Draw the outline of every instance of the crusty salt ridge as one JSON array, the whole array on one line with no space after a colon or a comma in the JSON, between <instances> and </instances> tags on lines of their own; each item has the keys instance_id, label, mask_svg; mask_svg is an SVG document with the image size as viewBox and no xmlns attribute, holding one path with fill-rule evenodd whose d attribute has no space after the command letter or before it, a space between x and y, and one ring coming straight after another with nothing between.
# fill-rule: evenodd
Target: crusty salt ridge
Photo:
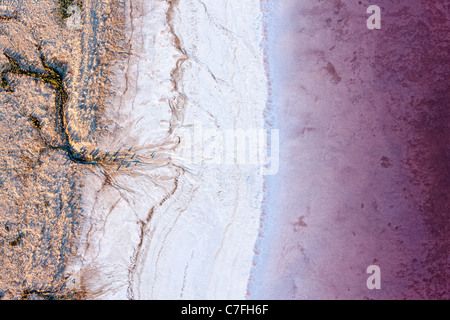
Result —
<instances>
[{"instance_id":1,"label":"crusty salt ridge","mask_svg":"<svg viewBox=\"0 0 450 320\"><path fill-rule=\"evenodd\" d=\"M240 299L245 297L260 220L263 180L259 166L206 164L201 154L194 162L184 162L179 153L179 137L198 123L204 128L231 129L264 128L263 112L267 95L262 47L262 25L259 1L218 0L200 1L189 0L171 1L154 1L126 0L127 35L132 54L118 66L113 81L115 94L105 115L116 124L109 129L111 133L101 146L114 150L120 147L146 147L156 151L155 164L142 167L130 167L129 171L115 175L113 182L99 173L88 177L84 194L85 211L87 217L79 252L83 260L80 281L94 299Z\"/></svg>"}]
</instances>

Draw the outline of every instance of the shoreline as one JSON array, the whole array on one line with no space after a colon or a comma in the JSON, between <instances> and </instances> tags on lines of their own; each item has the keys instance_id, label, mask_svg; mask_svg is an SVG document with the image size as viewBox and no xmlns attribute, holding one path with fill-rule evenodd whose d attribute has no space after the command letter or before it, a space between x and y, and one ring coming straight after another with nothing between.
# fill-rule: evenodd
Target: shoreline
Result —
<instances>
[{"instance_id":1,"label":"shoreline","mask_svg":"<svg viewBox=\"0 0 450 320\"><path fill-rule=\"evenodd\" d=\"M382 18L381 30L374 30L367 27L367 6L361 1L355 6L344 1L315 3L286 1L271 11L279 17L272 26L278 30L270 43L277 72L272 85L280 123L280 172L274 181L266 208L267 226L262 241L258 264L252 280L255 284L249 296L254 299L441 299L448 296L446 256L441 254L449 249L447 215L449 211L448 192L448 142L441 138L448 132L447 90L441 80L448 71L449 57L440 48L449 41L444 30L448 25L447 13L442 5L429 2L411 1L406 8L401 1L379 1ZM381 269L381 289L372 290L366 282L374 265Z\"/></svg>"}]
</instances>

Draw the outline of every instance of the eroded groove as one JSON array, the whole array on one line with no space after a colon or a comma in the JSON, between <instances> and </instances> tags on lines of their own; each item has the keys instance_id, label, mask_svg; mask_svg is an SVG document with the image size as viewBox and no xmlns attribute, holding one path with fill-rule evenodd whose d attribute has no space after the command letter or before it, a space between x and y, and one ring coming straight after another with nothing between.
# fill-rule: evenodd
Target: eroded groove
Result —
<instances>
[{"instance_id":1,"label":"eroded groove","mask_svg":"<svg viewBox=\"0 0 450 320\"><path fill-rule=\"evenodd\" d=\"M154 153L151 157L145 157L132 152L133 148L123 151L120 149L115 152L102 152L98 149L93 150L89 153L85 150L76 150L73 145L68 128L68 123L66 115L67 104L69 97L64 82L64 65L61 63L56 63L61 67L55 67L50 65L38 47L41 62L43 67L46 72L35 70L31 67L23 67L12 55L5 51L4 54L10 64L4 68L0 74L1 86L4 90L10 93L14 91L7 77L10 74L30 77L41 81L46 84L51 86L54 91L56 96L55 100L56 110L55 120L57 129L64 143L56 146L50 144L44 139L47 148L51 149L64 151L72 162L80 164L99 166L107 170L116 165L118 171L123 167L127 168L133 165L143 164L154 158ZM28 115L34 127L40 130L40 121L32 115Z\"/></svg>"},{"instance_id":2,"label":"eroded groove","mask_svg":"<svg viewBox=\"0 0 450 320\"><path fill-rule=\"evenodd\" d=\"M87 156L82 153L77 151L73 148L69 134L67 130L67 121L65 113L68 99L68 95L63 82L63 73L55 67L51 67L47 62L39 47L38 49L42 65L46 73L28 68L22 67L18 61L10 54L6 52L3 53L10 63L0 74L1 78L1 86L8 92L13 92L14 90L10 84L7 77L10 73L21 76L27 76L39 80L48 85L50 85L55 92L56 96L55 100L56 110L55 120L57 129L63 140L63 144L56 146L49 145L47 141L45 141L47 148L65 151L72 162L84 164L98 165L103 159L99 157ZM41 129L40 123L37 118L30 115L30 119L35 127L39 130Z\"/></svg>"}]
</instances>

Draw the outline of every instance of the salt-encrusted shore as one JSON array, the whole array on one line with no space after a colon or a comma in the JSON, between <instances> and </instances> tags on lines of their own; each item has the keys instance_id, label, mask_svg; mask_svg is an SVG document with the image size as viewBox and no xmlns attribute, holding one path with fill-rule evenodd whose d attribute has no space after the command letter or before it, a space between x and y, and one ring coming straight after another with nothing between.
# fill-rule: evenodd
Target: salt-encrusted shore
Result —
<instances>
[{"instance_id":1,"label":"salt-encrusted shore","mask_svg":"<svg viewBox=\"0 0 450 320\"><path fill-rule=\"evenodd\" d=\"M213 129L217 132L263 132L265 127L264 111L268 94L263 54L263 26L259 0L155 1L126 0L126 41L131 53L117 65L112 89L115 93L104 116L112 120L110 132L101 145L112 150L122 147L144 147L152 150L151 165L130 167L130 172L115 175L112 182L100 174L88 176L84 196L86 220L78 255L82 258L78 275L79 282L93 299L245 299L260 221L263 190L264 161L260 157L254 163L243 161L234 164L224 161L212 162L205 149L218 138L205 134ZM265 150L263 134L253 148ZM192 158L185 155L192 144ZM204 134L198 139L199 127Z\"/></svg>"}]
</instances>

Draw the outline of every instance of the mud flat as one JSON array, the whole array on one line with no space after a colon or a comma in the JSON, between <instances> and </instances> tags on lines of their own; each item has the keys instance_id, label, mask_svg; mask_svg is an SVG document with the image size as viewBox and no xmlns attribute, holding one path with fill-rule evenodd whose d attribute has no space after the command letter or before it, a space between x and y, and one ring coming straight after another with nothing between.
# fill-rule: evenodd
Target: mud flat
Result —
<instances>
[{"instance_id":1,"label":"mud flat","mask_svg":"<svg viewBox=\"0 0 450 320\"><path fill-rule=\"evenodd\" d=\"M1 234L0 299L80 299L86 297L85 291L76 279L71 267L80 260L77 253L83 210L81 206L82 178L94 172L112 159L92 155L104 130L100 119L104 105L103 100L107 95L108 64L117 57L116 50L108 50L117 46L120 40L121 27L116 15L112 14L121 6L118 2L74 1L3 1L0 7L1 83L0 97L2 110L0 118L1 133L0 200L1 205L0 226Z\"/></svg>"},{"instance_id":2,"label":"mud flat","mask_svg":"<svg viewBox=\"0 0 450 320\"><path fill-rule=\"evenodd\" d=\"M98 20L81 23L81 12L91 10L99 14L114 11L113 2L104 2L102 7L93 2L84 0L84 6L77 1L64 1L65 7L59 1L3 1L0 7L1 83L0 97L2 109L0 119L1 132L0 201L1 205L0 226L1 231L0 298L7 299L76 299L85 297L84 290L73 283L69 267L77 254L79 227L83 211L80 204L82 189L81 177L98 164L90 161L85 151L93 148L102 131L101 125L98 120L101 115L102 99L105 95L100 86L105 87L106 67L113 55L94 51L94 47L114 46L115 41L107 40L117 28L103 29L108 19L104 17ZM90 97L84 96L84 103L80 103L76 95L85 92L88 77L91 82ZM101 74L93 77L94 69Z\"/></svg>"}]
</instances>

